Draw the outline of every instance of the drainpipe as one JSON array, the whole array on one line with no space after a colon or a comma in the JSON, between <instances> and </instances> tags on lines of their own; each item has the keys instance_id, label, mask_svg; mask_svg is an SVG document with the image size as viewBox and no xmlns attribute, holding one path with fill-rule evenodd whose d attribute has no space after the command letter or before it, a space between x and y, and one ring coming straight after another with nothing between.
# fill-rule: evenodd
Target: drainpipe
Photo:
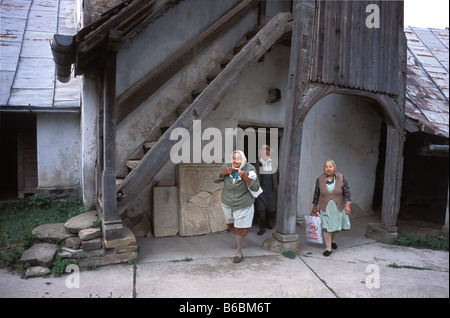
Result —
<instances>
[{"instance_id":1,"label":"drainpipe","mask_svg":"<svg viewBox=\"0 0 450 318\"><path fill-rule=\"evenodd\" d=\"M429 146L429 150L435 152L441 152L448 153L449 151L449 145L442 145L430 144Z\"/></svg>"}]
</instances>

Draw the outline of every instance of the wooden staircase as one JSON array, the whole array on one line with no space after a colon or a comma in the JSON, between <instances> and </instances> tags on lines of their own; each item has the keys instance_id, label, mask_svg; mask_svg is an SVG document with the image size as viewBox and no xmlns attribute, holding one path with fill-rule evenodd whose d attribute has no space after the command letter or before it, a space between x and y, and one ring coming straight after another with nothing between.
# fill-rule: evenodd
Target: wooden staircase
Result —
<instances>
[{"instance_id":1,"label":"wooden staircase","mask_svg":"<svg viewBox=\"0 0 450 318\"><path fill-rule=\"evenodd\" d=\"M192 132L193 120L202 120L213 110L218 106L221 100L231 89L248 69L252 65L262 58L272 45L292 30L292 13L280 13L273 17L263 28L250 30L241 40L220 62L206 77L176 108L172 113L168 114L161 125L152 131L150 135L142 144L117 171L117 177L116 181L119 217L126 212L128 203L136 199L144 187L149 184L160 170L170 159L170 149L177 141L170 140L170 132L177 127L182 127Z\"/></svg>"}]
</instances>

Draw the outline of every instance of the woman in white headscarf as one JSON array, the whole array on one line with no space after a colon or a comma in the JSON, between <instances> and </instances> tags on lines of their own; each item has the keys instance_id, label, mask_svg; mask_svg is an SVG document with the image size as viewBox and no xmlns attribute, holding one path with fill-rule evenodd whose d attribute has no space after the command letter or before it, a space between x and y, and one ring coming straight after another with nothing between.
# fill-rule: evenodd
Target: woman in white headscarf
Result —
<instances>
[{"instance_id":1,"label":"woman in white headscarf","mask_svg":"<svg viewBox=\"0 0 450 318\"><path fill-rule=\"evenodd\" d=\"M313 207L311 215L320 215L322 222L322 227L326 245L326 249L323 254L325 257L331 255L333 249L337 249L337 245L334 241L339 230L350 230L350 223L348 215L350 215L351 195L347 180L342 174L336 171L336 163L332 160L327 160L324 164L324 173L317 178L316 183L313 201Z\"/></svg>"},{"instance_id":2,"label":"woman in white headscarf","mask_svg":"<svg viewBox=\"0 0 450 318\"><path fill-rule=\"evenodd\" d=\"M238 263L243 260L242 243L244 238L248 233L251 227L254 214L254 197L250 191L258 191L260 187L257 177L255 167L247 162L245 155L242 151L236 150L232 154L231 159L231 163L224 163L219 171L214 175L213 180L216 183L224 182L224 187L222 193L222 206L226 222L229 229L234 229L236 236L236 254L232 261Z\"/></svg>"}]
</instances>

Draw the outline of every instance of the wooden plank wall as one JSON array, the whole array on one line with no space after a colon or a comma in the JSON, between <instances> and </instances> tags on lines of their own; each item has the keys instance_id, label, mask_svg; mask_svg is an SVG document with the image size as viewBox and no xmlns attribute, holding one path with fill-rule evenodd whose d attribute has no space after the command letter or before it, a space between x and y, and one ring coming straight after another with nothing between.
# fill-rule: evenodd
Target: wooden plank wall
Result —
<instances>
[{"instance_id":1,"label":"wooden plank wall","mask_svg":"<svg viewBox=\"0 0 450 318\"><path fill-rule=\"evenodd\" d=\"M314 47L310 77L311 81L324 83L394 95L398 95L398 77L392 74L398 74L399 66L398 46L399 44L398 33L399 28L403 29L402 21L403 7L402 1L325 1L319 0L316 4L316 32L314 40ZM379 8L380 28L367 28L366 19L372 12L366 13L366 7L370 4L376 4Z\"/></svg>"}]
</instances>

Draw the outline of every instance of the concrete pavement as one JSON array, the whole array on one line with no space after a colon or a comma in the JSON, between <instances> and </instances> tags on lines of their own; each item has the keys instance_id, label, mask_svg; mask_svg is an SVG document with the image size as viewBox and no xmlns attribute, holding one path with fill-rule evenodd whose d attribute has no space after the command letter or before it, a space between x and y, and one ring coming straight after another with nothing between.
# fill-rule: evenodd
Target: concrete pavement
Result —
<instances>
[{"instance_id":1,"label":"concrete pavement","mask_svg":"<svg viewBox=\"0 0 450 318\"><path fill-rule=\"evenodd\" d=\"M122 264L99 267L91 271L83 270L59 277L20 279L19 275L0 270L0 297L55 298L106 298L111 297L129 298L134 296L141 298L280 298L449 298L449 252L426 250L382 244L364 236L366 223L380 221L374 216L352 219L352 230L338 234L336 242L338 247L329 258L323 256L324 245L306 243L304 226L297 225L297 232L300 236L300 253L294 260L260 247L263 241L270 236L272 231L268 231L262 236L255 235L258 230L255 225L244 241L244 260L238 264L231 263L235 250L234 233L214 234L192 237L138 238L139 258L135 265Z\"/></svg>"}]
</instances>

